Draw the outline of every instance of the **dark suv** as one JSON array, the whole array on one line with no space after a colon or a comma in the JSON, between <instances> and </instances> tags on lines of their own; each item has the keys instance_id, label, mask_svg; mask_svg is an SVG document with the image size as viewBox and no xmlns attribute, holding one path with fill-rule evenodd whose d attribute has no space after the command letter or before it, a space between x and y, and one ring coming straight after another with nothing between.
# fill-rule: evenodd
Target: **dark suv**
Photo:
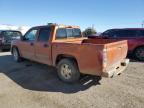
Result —
<instances>
[{"instance_id":1,"label":"dark suv","mask_svg":"<svg viewBox=\"0 0 144 108\"><path fill-rule=\"evenodd\" d=\"M16 39L20 39L20 38L22 35L22 33L18 31L10 30L0 30L0 51L3 51L5 49L10 49L11 45L11 41Z\"/></svg>"}]
</instances>

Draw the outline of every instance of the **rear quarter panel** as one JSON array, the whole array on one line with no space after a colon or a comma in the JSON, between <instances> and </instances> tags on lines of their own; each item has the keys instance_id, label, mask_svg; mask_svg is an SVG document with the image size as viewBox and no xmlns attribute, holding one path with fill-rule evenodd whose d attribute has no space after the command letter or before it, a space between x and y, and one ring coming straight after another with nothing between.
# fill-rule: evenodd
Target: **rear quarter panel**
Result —
<instances>
[{"instance_id":1,"label":"rear quarter panel","mask_svg":"<svg viewBox=\"0 0 144 108\"><path fill-rule=\"evenodd\" d=\"M56 59L59 54L68 55L69 55L75 58L77 61L80 72L86 74L99 75L103 74L101 73L102 71L102 57L101 55L103 47L102 45L86 44L81 44L65 43L53 43L52 48L52 53L53 63L54 67L56 65L55 63Z\"/></svg>"}]
</instances>

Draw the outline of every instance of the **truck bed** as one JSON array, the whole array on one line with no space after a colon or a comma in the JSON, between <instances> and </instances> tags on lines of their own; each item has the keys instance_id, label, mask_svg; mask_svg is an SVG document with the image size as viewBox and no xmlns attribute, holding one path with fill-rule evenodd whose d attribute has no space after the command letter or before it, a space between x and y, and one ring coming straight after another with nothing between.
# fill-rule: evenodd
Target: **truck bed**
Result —
<instances>
[{"instance_id":1,"label":"truck bed","mask_svg":"<svg viewBox=\"0 0 144 108\"><path fill-rule=\"evenodd\" d=\"M127 52L127 41L120 41L108 40L104 40L98 41L94 39L75 39L77 40L71 39L67 39L69 40L62 40L54 42L52 47L53 51L53 60L55 61L57 55L55 54L61 54L65 55L66 54L71 56L71 55L75 57L77 61L81 72L86 74L101 75L102 75L102 72L112 70L113 68L117 68L117 64L118 65L126 58ZM106 61L106 63L104 63L104 58Z\"/></svg>"}]
</instances>

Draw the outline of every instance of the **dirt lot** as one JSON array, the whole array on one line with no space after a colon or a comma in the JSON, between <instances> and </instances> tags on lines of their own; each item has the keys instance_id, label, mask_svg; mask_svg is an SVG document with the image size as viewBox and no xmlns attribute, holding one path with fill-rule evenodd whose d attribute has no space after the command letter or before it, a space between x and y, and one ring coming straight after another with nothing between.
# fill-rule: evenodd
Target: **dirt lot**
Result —
<instances>
[{"instance_id":1,"label":"dirt lot","mask_svg":"<svg viewBox=\"0 0 144 108\"><path fill-rule=\"evenodd\" d=\"M144 63L135 62L131 62L129 66L125 72L121 75L111 79L107 78L92 77L88 76L89 77L83 77L77 84L69 85L62 82L57 78L56 70L54 68L28 61L25 61L21 63L17 63L13 62L11 55L7 52L3 53L0 53L0 108L144 108Z\"/></svg>"}]
</instances>

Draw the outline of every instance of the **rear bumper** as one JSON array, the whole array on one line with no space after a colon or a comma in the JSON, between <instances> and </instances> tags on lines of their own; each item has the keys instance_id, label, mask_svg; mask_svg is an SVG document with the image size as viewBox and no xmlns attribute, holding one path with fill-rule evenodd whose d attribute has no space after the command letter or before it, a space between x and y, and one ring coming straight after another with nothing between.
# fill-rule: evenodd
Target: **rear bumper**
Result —
<instances>
[{"instance_id":1,"label":"rear bumper","mask_svg":"<svg viewBox=\"0 0 144 108\"><path fill-rule=\"evenodd\" d=\"M129 59L125 59L120 62L116 64L111 68L110 69L103 72L102 71L102 76L105 77L111 77L116 76L122 73L128 65L129 63Z\"/></svg>"}]
</instances>

